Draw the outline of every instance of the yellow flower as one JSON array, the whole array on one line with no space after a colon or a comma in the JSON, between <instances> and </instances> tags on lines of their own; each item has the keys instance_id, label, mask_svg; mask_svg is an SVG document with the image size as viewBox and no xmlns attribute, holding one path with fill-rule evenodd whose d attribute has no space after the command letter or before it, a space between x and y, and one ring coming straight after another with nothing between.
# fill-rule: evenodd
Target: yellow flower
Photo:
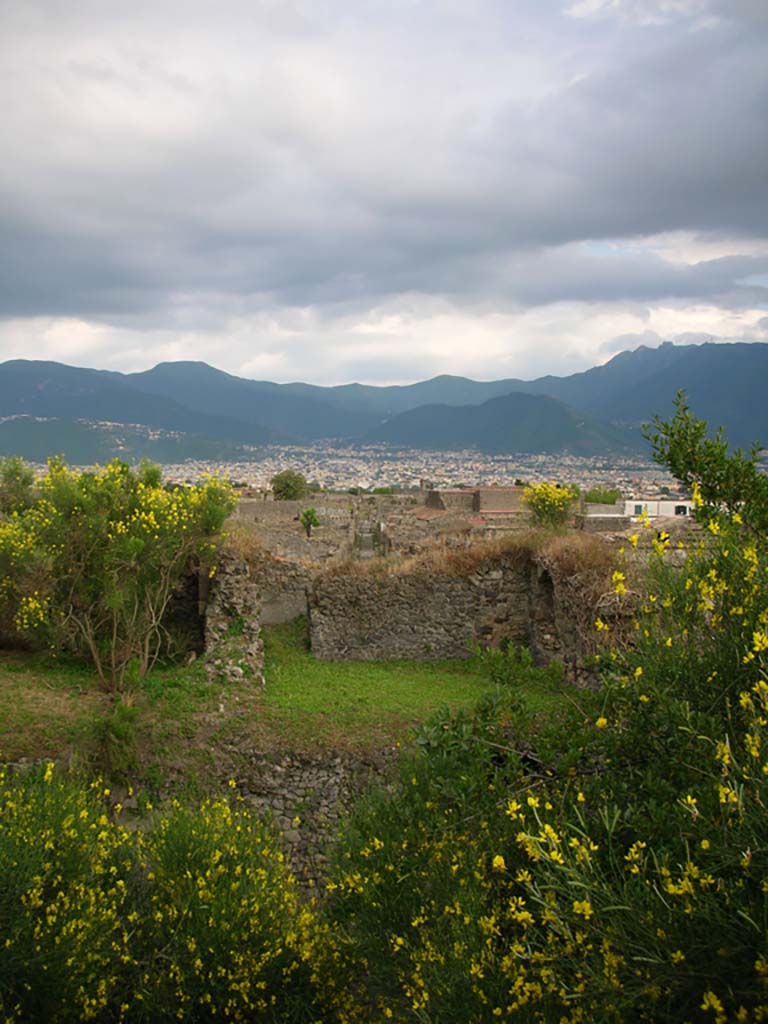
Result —
<instances>
[{"instance_id":1,"label":"yellow flower","mask_svg":"<svg viewBox=\"0 0 768 1024\"><path fill-rule=\"evenodd\" d=\"M723 1014L724 1012L723 1005L715 993L710 990L705 992L701 1006L702 1011L703 1010L713 1009L716 1014Z\"/></svg>"},{"instance_id":2,"label":"yellow flower","mask_svg":"<svg viewBox=\"0 0 768 1024\"><path fill-rule=\"evenodd\" d=\"M502 871L506 870L506 865L505 860L503 856L498 854L493 857L492 863L492 867L494 871Z\"/></svg>"},{"instance_id":3,"label":"yellow flower","mask_svg":"<svg viewBox=\"0 0 768 1024\"><path fill-rule=\"evenodd\" d=\"M599 729L603 729L607 727L609 721L604 716L600 716L595 722L595 726Z\"/></svg>"},{"instance_id":4,"label":"yellow flower","mask_svg":"<svg viewBox=\"0 0 768 1024\"><path fill-rule=\"evenodd\" d=\"M573 912L584 917L587 921L594 914L593 909L589 900L573 900Z\"/></svg>"}]
</instances>

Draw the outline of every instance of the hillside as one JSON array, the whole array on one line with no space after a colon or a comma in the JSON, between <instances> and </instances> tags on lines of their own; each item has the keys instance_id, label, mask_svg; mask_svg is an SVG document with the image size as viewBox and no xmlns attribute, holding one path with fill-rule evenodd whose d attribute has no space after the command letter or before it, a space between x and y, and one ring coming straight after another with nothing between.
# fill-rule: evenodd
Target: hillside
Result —
<instances>
[{"instance_id":1,"label":"hillside","mask_svg":"<svg viewBox=\"0 0 768 1024\"><path fill-rule=\"evenodd\" d=\"M162 363L149 370L131 374L72 367L52 362L16 360L0 364L0 417L25 416L69 423L62 436L73 433L75 420L140 426L185 436L184 444L174 443L192 458L213 457L211 441L223 442L223 453L233 444L257 446L273 443L309 443L322 440L375 441L442 450L470 447L487 452L620 452L643 447L639 429L655 415L668 416L678 389L687 391L693 410L714 428L722 424L732 442L745 448L755 441L768 442L768 405L763 398L768 374L768 344L744 343L676 346L668 344L622 352L603 365L565 377L548 376L530 381L503 379L485 382L445 375L409 385L379 387L354 383L328 387L300 383L282 384L240 378L199 362ZM20 454L32 458L43 432L30 418L5 429ZM555 400L555 405L522 402L522 398Z\"/></svg>"},{"instance_id":2,"label":"hillside","mask_svg":"<svg viewBox=\"0 0 768 1024\"><path fill-rule=\"evenodd\" d=\"M512 393L501 397L491 399L478 406L427 405L395 416L368 435L368 439L405 447L441 450L472 448L491 454L512 452L527 453L548 453L567 452L580 455L590 455L637 450L642 444L641 436L579 414L558 400L545 396Z\"/></svg>"},{"instance_id":3,"label":"hillside","mask_svg":"<svg viewBox=\"0 0 768 1024\"><path fill-rule=\"evenodd\" d=\"M140 425L170 431L203 435L251 444L262 444L284 440L280 434L261 425L230 415L218 414L207 405L183 404L171 396L152 393L133 386L129 375L72 367L53 362L14 360L0 365L0 414L5 417L15 415Z\"/></svg>"},{"instance_id":4,"label":"hillside","mask_svg":"<svg viewBox=\"0 0 768 1024\"><path fill-rule=\"evenodd\" d=\"M30 462L43 463L53 454L62 454L67 461L75 465L103 464L117 457L133 464L145 459L159 463L180 463L192 459L208 459L214 461L247 461L254 453L235 442L192 434L177 433L128 424L95 422L56 418L45 419L26 416L15 416L0 422L0 456L20 455Z\"/></svg>"}]
</instances>

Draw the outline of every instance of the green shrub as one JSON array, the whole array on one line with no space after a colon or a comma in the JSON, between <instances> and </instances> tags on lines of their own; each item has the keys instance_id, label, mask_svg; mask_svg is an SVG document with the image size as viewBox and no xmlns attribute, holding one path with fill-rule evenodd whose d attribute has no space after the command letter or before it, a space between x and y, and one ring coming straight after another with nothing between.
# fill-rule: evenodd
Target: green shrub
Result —
<instances>
[{"instance_id":1,"label":"green shrub","mask_svg":"<svg viewBox=\"0 0 768 1024\"><path fill-rule=\"evenodd\" d=\"M578 488L547 482L543 482L536 484L526 485L523 491L522 500L530 511L534 522L538 525L553 528L562 527L567 521L570 510L578 495Z\"/></svg>"},{"instance_id":2,"label":"green shrub","mask_svg":"<svg viewBox=\"0 0 768 1024\"><path fill-rule=\"evenodd\" d=\"M607 504L615 505L623 495L620 489L606 485L589 488L583 495L584 501L588 503Z\"/></svg>"},{"instance_id":3,"label":"green shrub","mask_svg":"<svg viewBox=\"0 0 768 1024\"><path fill-rule=\"evenodd\" d=\"M12 610L16 629L23 635L36 637L59 649L66 648L89 655L104 685L119 690L131 677L142 678L169 644L163 618L174 590L191 564L212 565L218 534L234 503L230 487L212 478L194 487L168 491L160 485L157 468L146 464L137 474L118 460L92 473L73 473L59 460L52 460L40 486L41 496L31 507L0 524L0 602Z\"/></svg>"},{"instance_id":4,"label":"green shrub","mask_svg":"<svg viewBox=\"0 0 768 1024\"><path fill-rule=\"evenodd\" d=\"M0 1016L7 1022L104 1020L139 1021L213 1020L284 1022L354 1019L350 981L343 948L319 920L313 904L299 905L296 887L272 833L238 801L215 800L193 809L176 804L144 830L126 827L106 813L107 790L98 782L87 786L48 767L43 771L12 777L0 773L0 927L4 952L0 960Z\"/></svg>"}]
</instances>

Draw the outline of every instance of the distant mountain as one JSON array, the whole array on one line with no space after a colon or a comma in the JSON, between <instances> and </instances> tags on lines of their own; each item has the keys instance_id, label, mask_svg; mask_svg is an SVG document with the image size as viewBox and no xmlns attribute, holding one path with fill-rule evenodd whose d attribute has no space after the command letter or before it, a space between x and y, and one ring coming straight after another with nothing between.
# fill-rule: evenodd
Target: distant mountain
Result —
<instances>
[{"instance_id":1,"label":"distant mountain","mask_svg":"<svg viewBox=\"0 0 768 1024\"><path fill-rule=\"evenodd\" d=\"M532 381L505 379L483 382L447 375L405 386L375 387L356 383L329 387L298 383L282 384L238 378L200 362L162 363L142 373L125 374L71 367L53 362L16 360L0 364L0 417L18 416L140 425L189 437L188 451L211 451L210 440L238 445L372 439L388 440L441 449L470 446L485 450L547 451L552 450L625 450L638 444L639 427L656 415L669 416L677 390L687 391L693 411L713 428L722 425L732 443L747 448L754 440L768 446L768 344L744 343L676 346L668 344L620 353L605 364L567 377L546 376ZM551 398L565 406L521 405L524 395ZM12 429L23 432L33 430L31 420ZM468 417L456 410L484 409ZM488 404L514 394L515 401Z\"/></svg>"},{"instance_id":2,"label":"distant mountain","mask_svg":"<svg viewBox=\"0 0 768 1024\"><path fill-rule=\"evenodd\" d=\"M367 430L373 420L370 410L348 410L334 403L329 394L334 389L306 387L306 394L292 386L249 380L231 375L200 362L160 363L149 371L126 375L124 379L141 392L214 415L256 426L277 436L298 441L310 441L322 438L354 436Z\"/></svg>"},{"instance_id":3,"label":"distant mountain","mask_svg":"<svg viewBox=\"0 0 768 1024\"><path fill-rule=\"evenodd\" d=\"M477 406L426 405L395 416L370 434L367 439L410 448L445 450L472 448L489 454L512 453L566 453L587 456L609 453L637 451L643 443L639 434L601 423L574 411L563 403L548 396L514 393L491 399Z\"/></svg>"},{"instance_id":4,"label":"distant mountain","mask_svg":"<svg viewBox=\"0 0 768 1024\"><path fill-rule=\"evenodd\" d=\"M157 463L180 463L190 460L208 460L222 462L249 461L255 457L254 451L234 442L193 435L163 431L148 427L81 421L69 419L42 419L25 416L17 416L0 422L0 456L19 455L30 462L43 463L52 455L61 455L72 465L105 464L116 457L133 464L145 458Z\"/></svg>"},{"instance_id":5,"label":"distant mountain","mask_svg":"<svg viewBox=\"0 0 768 1024\"><path fill-rule=\"evenodd\" d=\"M142 390L132 384L130 375L72 367L53 362L15 360L0 364L0 416L21 415L50 418L75 419L143 425L171 431L203 435L251 444L277 443L287 438L263 425L228 415L216 415L204 405L183 404L169 397Z\"/></svg>"}]
</instances>

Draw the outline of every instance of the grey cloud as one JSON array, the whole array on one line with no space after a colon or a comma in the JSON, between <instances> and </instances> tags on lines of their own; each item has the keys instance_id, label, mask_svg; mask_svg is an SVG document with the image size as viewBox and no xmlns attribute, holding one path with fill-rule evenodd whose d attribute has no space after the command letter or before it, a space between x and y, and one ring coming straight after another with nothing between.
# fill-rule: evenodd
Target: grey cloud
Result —
<instances>
[{"instance_id":1,"label":"grey cloud","mask_svg":"<svg viewBox=\"0 0 768 1024\"><path fill-rule=\"evenodd\" d=\"M768 238L765 168L768 164L768 55L762 2L657 3L635 0L595 19L568 16L562 3L443 0L406 4L234 0L216 18L203 0L166 4L21 0L3 5L0 80L6 101L8 150L0 170L0 312L7 316L64 315L135 325L213 324L274 305L316 308L319 316L371 307L391 296L419 292L467 309L520 308L564 301L599 303L704 300L737 309L766 302L766 289L742 280L767 269L766 262L737 255L685 267L638 252L592 253L585 242L633 240L671 229Z\"/></svg>"}]
</instances>

